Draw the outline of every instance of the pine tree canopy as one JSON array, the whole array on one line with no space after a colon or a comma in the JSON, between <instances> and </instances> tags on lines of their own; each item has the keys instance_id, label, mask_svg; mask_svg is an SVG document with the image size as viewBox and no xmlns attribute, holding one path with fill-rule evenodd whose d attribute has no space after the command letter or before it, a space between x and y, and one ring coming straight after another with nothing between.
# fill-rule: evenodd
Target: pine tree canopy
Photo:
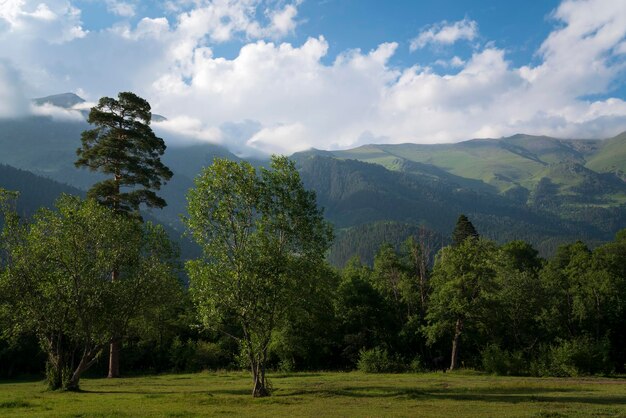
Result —
<instances>
[{"instance_id":1,"label":"pine tree canopy","mask_svg":"<svg viewBox=\"0 0 626 418\"><path fill-rule=\"evenodd\" d=\"M469 237L479 238L479 235L475 228L469 219L463 214L461 214L458 219L452 236L453 246L458 246Z\"/></svg>"},{"instance_id":2,"label":"pine tree canopy","mask_svg":"<svg viewBox=\"0 0 626 418\"><path fill-rule=\"evenodd\" d=\"M122 213L134 213L138 211L139 205L143 203L150 207L163 208L167 203L154 192L173 176L171 170L162 163L160 158L166 149L163 139L156 136L150 126L152 115L150 106L147 101L131 92L120 92L117 99L106 97L101 98L96 106L90 110L88 122L96 128L82 132L82 147L77 150L78 160L74 163L78 167L87 167L92 171L99 171L111 177L94 185L88 192L88 196L96 199L102 204Z\"/></svg>"}]
</instances>

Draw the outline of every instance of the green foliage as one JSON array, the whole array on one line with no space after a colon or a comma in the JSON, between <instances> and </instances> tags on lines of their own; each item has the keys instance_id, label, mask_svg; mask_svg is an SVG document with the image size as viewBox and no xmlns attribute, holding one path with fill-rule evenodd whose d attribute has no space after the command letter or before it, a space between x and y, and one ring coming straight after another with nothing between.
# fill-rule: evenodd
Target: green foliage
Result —
<instances>
[{"instance_id":1,"label":"green foliage","mask_svg":"<svg viewBox=\"0 0 626 418\"><path fill-rule=\"evenodd\" d=\"M130 92L120 92L117 99L106 97L101 98L96 106L91 109L87 122L96 127L81 134L82 147L77 150L78 159L74 165L87 167L92 171L99 171L111 177L94 185L88 192L88 196L113 209L118 212L129 213L136 213L140 204L144 203L148 206L162 208L167 203L152 190L159 190L163 182L169 180L173 174L160 160L166 148L164 141L155 135L149 125L152 117L150 105L147 101Z\"/></svg>"},{"instance_id":2,"label":"green foliage","mask_svg":"<svg viewBox=\"0 0 626 418\"><path fill-rule=\"evenodd\" d=\"M196 188L189 192L189 215L185 221L193 237L203 249L204 258L187 262L187 268L191 281L191 291L203 324L211 328L219 328L226 318L232 316L239 324L242 337L235 336L248 357L248 364L252 371L254 383L253 396L267 396L265 371L272 334L288 317L287 312L294 307L307 302L307 292L301 291L314 287L323 267L323 258L332 238L332 229L324 222L321 212L317 209L314 193L305 190L292 162L283 157L273 157L269 169L262 168L259 173L249 164L217 159L196 180Z\"/></svg>"},{"instance_id":3,"label":"green foliage","mask_svg":"<svg viewBox=\"0 0 626 418\"><path fill-rule=\"evenodd\" d=\"M609 359L609 348L608 341L604 340L598 341L586 336L576 338L569 340L558 340L553 344L544 349L540 356L533 362L532 369L533 374L541 376L556 376L563 377L602 374L611 372L611 365Z\"/></svg>"},{"instance_id":4,"label":"green foliage","mask_svg":"<svg viewBox=\"0 0 626 418\"><path fill-rule=\"evenodd\" d=\"M144 228L132 219L121 218L92 200L85 201L64 195L57 203L57 210L41 209L30 224L18 224L16 215L9 213L10 221L6 223L2 243L6 253L7 267L0 281L2 309L9 317L10 333L17 334L30 331L36 334L48 358L47 374L51 388L77 389L81 374L95 362L114 331L121 329L133 317L147 307L160 302L160 290L176 281L171 260L175 256L162 229L149 224ZM120 265L124 272L118 281L111 281L111 272Z\"/></svg>"},{"instance_id":5,"label":"green foliage","mask_svg":"<svg viewBox=\"0 0 626 418\"><path fill-rule=\"evenodd\" d=\"M385 298L375 288L371 280L371 270L360 263L358 259L352 259L343 271L337 291L336 302L336 309L339 326L339 332L342 337L341 346L341 355L353 367L358 361L360 350L364 348L372 348L379 344L392 340L400 325L394 318L394 307L389 305Z\"/></svg>"},{"instance_id":6,"label":"green foliage","mask_svg":"<svg viewBox=\"0 0 626 418\"><path fill-rule=\"evenodd\" d=\"M461 214L458 219L452 235L452 246L458 246L469 237L477 238L480 236L469 219L465 215Z\"/></svg>"},{"instance_id":7,"label":"green foliage","mask_svg":"<svg viewBox=\"0 0 626 418\"><path fill-rule=\"evenodd\" d=\"M360 351L359 358L357 366L360 371L367 373L395 373L403 371L407 368L406 367L398 356L394 356L389 354L386 348L376 347L368 350L364 349Z\"/></svg>"},{"instance_id":8,"label":"green foliage","mask_svg":"<svg viewBox=\"0 0 626 418\"><path fill-rule=\"evenodd\" d=\"M490 331L498 288L497 280L498 256L497 248L493 242L480 238L471 238L463 241L458 247L446 247L439 252L434 265L431 283L432 291L429 303L429 309L426 317L428 325L423 329L431 345L444 336L453 337L458 343L461 336L469 332L475 332L483 336L487 335Z\"/></svg>"},{"instance_id":9,"label":"green foliage","mask_svg":"<svg viewBox=\"0 0 626 418\"><path fill-rule=\"evenodd\" d=\"M482 368L485 372L498 375L522 375L527 373L527 360L523 357L523 353L520 351L511 352L501 349L497 344L490 344L482 351Z\"/></svg>"},{"instance_id":10,"label":"green foliage","mask_svg":"<svg viewBox=\"0 0 626 418\"><path fill-rule=\"evenodd\" d=\"M420 355L416 355L413 359L409 365L408 370L411 372L416 373L420 373L425 371L426 369L425 365Z\"/></svg>"},{"instance_id":11,"label":"green foliage","mask_svg":"<svg viewBox=\"0 0 626 418\"><path fill-rule=\"evenodd\" d=\"M228 368L232 360L231 355L227 352L217 343L200 340L196 341L190 339L186 341L181 341L179 337L175 337L170 348L169 353L173 371L180 372L195 372L203 370L215 370Z\"/></svg>"}]
</instances>

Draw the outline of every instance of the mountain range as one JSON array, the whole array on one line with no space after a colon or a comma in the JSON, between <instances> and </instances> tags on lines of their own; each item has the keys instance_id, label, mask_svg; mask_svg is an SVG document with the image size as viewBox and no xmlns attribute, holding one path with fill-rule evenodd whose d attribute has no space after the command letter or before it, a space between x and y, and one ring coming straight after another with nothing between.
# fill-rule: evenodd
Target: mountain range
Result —
<instances>
[{"instance_id":1,"label":"mountain range","mask_svg":"<svg viewBox=\"0 0 626 418\"><path fill-rule=\"evenodd\" d=\"M328 259L335 265L343 265L350 256L357 254L366 262L370 262L377 247L384 241L397 245L421 225L438 232L443 246L460 212L468 215L481 234L500 242L522 239L532 243L545 255L551 254L560 243L582 239L592 246L611 239L616 231L626 226L626 132L609 139L562 139L521 134L499 139L475 139L453 144L426 145L422 144L367 145L352 149L334 151L310 150L293 155L306 186L314 190L328 220L334 224L337 237ZM73 164L82 131L90 127L84 120L62 121L43 116L30 116L25 118L0 120L0 163L33 173L84 191L100 178L98 174L75 168ZM215 157L241 159L224 147L200 141L192 145L168 147L163 159L176 175L162 191L169 207L151 214L180 232L179 214L185 211L185 193L193 184L192 178ZM84 101L73 93L35 99L35 103L70 108ZM9 168L0 169L0 186L10 188ZM264 160L254 160L255 165L263 164Z\"/></svg>"}]
</instances>

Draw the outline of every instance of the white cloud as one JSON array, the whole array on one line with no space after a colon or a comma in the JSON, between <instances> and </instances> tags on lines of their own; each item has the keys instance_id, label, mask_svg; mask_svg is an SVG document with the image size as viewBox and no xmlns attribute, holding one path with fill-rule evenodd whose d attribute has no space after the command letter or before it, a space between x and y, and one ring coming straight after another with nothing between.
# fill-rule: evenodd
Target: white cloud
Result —
<instances>
[{"instance_id":1,"label":"white cloud","mask_svg":"<svg viewBox=\"0 0 626 418\"><path fill-rule=\"evenodd\" d=\"M312 147L312 142L307 140L308 134L307 129L301 122L287 125L280 125L273 127L265 128L256 133L247 141L246 145L250 147L267 153L280 154L284 154L288 155L300 150L307 149Z\"/></svg>"},{"instance_id":2,"label":"white cloud","mask_svg":"<svg viewBox=\"0 0 626 418\"><path fill-rule=\"evenodd\" d=\"M471 41L477 37L478 33L478 26L475 21L465 18L463 20L451 23L444 21L426 28L415 38L410 41L410 50L414 51L422 48L429 44L442 45L451 45L458 41L463 39Z\"/></svg>"},{"instance_id":3,"label":"white cloud","mask_svg":"<svg viewBox=\"0 0 626 418\"><path fill-rule=\"evenodd\" d=\"M279 41L297 28L297 3L262 3L257 0L198 0L172 3L168 17L144 17L134 25L123 21L104 31L87 33L82 37L50 45L48 40L66 33L72 27L82 28L80 13L67 1L46 2L51 15L31 2L11 2L12 8L0 8L0 57L12 63L12 75L0 77L0 86L11 85L6 79L24 79L8 100L20 103L17 97L32 97L81 89L91 100L131 89L149 100L155 112L167 116L169 120L153 124L160 135L171 142L209 141L224 144L242 156L260 152L290 152L310 148L346 148L369 142L402 142L441 143L486 136L497 137L520 132L568 137L607 137L626 129L626 102L618 98L590 99L610 92L611 87L623 79L625 63L626 3L597 0L563 2L552 16L556 27L536 52L537 65L515 66L507 60L506 52L490 42L475 50L471 57L452 57L433 68L416 65L404 69L388 64L399 46L396 42L384 43L370 51L348 50L329 61L329 44L323 36L313 37L300 44ZM426 30L422 42L443 44L477 37L477 23L466 19L457 23L436 25ZM213 45L236 38L243 44L234 58L219 57ZM455 68L454 74L446 74L448 68Z\"/></svg>"},{"instance_id":4,"label":"white cloud","mask_svg":"<svg viewBox=\"0 0 626 418\"><path fill-rule=\"evenodd\" d=\"M53 104L45 103L41 105L31 105L30 113L40 116L46 116L58 120L85 121L85 116L77 109L67 109L52 105Z\"/></svg>"},{"instance_id":5,"label":"white cloud","mask_svg":"<svg viewBox=\"0 0 626 418\"><path fill-rule=\"evenodd\" d=\"M296 25L295 18L297 15L297 8L293 5L288 4L281 10L275 11L268 13L271 23L268 29L268 35L275 38L277 37L281 37L291 33L295 30Z\"/></svg>"},{"instance_id":6,"label":"white cloud","mask_svg":"<svg viewBox=\"0 0 626 418\"><path fill-rule=\"evenodd\" d=\"M179 142L192 142L205 141L219 143L221 139L221 132L218 128L212 127L207 127L198 119L187 116L176 116L178 117L169 118L163 121L155 122L152 124L157 132L164 132L164 135L169 137L176 136Z\"/></svg>"},{"instance_id":7,"label":"white cloud","mask_svg":"<svg viewBox=\"0 0 626 418\"><path fill-rule=\"evenodd\" d=\"M446 60L440 59L435 61L435 64L440 66L444 68L459 68L463 67L466 63L466 61L457 56L455 56L448 60Z\"/></svg>"},{"instance_id":8,"label":"white cloud","mask_svg":"<svg viewBox=\"0 0 626 418\"><path fill-rule=\"evenodd\" d=\"M70 1L58 0L48 0L45 4L39 0L4 0L0 6L0 42L7 41L18 37L23 41L34 39L44 41L49 44L57 44L71 41L86 36L87 32L83 29L80 17L80 10L71 5Z\"/></svg>"},{"instance_id":9,"label":"white cloud","mask_svg":"<svg viewBox=\"0 0 626 418\"><path fill-rule=\"evenodd\" d=\"M131 17L135 16L135 6L131 3L126 2L118 0L106 0L107 10L112 13L119 16L126 17Z\"/></svg>"}]
</instances>

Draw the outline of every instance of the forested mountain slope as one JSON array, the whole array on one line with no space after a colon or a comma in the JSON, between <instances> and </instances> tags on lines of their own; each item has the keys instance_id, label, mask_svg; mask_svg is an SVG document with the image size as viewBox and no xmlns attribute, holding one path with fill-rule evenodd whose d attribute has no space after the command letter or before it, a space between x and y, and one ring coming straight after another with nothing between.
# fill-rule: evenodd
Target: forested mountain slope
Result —
<instances>
[{"instance_id":1,"label":"forested mountain slope","mask_svg":"<svg viewBox=\"0 0 626 418\"><path fill-rule=\"evenodd\" d=\"M337 246L346 247L342 240L349 239L356 250L360 246L374 247L381 243L367 243L368 239L386 235L372 232L383 225L362 226L385 221L408 225L422 225L446 236L453 228L459 213L466 213L482 234L500 242L522 239L532 243L545 254L550 253L559 243L583 239L589 242L610 240L614 228L602 228L592 223L564 219L546 210L521 205L503 196L483 191L463 187L444 179L423 175L390 171L379 165L352 160L341 160L331 157L298 155L296 159L305 185L316 191L319 204L325 208L325 215L337 228L339 232ZM625 221L622 213L620 222ZM407 228L395 227L400 231ZM343 263L346 257L340 257Z\"/></svg>"},{"instance_id":2,"label":"forested mountain slope","mask_svg":"<svg viewBox=\"0 0 626 418\"><path fill-rule=\"evenodd\" d=\"M29 216L35 213L41 207L51 207L58 196L63 193L75 195L84 196L84 191L68 185L64 184L39 176L27 171L14 168L0 163L0 187L7 190L19 192L19 198L17 204L18 213L23 216Z\"/></svg>"}]
</instances>

